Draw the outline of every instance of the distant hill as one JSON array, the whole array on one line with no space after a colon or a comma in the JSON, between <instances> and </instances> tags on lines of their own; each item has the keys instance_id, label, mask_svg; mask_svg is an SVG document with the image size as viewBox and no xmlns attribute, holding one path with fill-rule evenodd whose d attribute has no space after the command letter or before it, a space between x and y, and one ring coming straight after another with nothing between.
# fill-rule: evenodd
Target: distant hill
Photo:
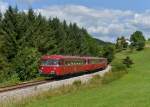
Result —
<instances>
[{"instance_id":1,"label":"distant hill","mask_svg":"<svg viewBox=\"0 0 150 107\"><path fill-rule=\"evenodd\" d=\"M114 45L114 43L108 42L106 42L102 40L94 38L95 41L100 45Z\"/></svg>"}]
</instances>

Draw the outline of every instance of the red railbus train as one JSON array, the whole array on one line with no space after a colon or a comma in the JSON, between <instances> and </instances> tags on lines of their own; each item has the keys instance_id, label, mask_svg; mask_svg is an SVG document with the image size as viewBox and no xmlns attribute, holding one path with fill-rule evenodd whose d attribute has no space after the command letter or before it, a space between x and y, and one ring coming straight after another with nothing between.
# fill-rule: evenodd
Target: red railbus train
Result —
<instances>
[{"instance_id":1,"label":"red railbus train","mask_svg":"<svg viewBox=\"0 0 150 107\"><path fill-rule=\"evenodd\" d=\"M108 63L106 58L90 57L85 57L71 56L55 55L45 55L44 57L43 55L40 61L39 71L42 75L51 76L61 76L69 74L73 74L82 72L86 72L94 70L103 69L105 69L107 67L107 63Z\"/></svg>"}]
</instances>

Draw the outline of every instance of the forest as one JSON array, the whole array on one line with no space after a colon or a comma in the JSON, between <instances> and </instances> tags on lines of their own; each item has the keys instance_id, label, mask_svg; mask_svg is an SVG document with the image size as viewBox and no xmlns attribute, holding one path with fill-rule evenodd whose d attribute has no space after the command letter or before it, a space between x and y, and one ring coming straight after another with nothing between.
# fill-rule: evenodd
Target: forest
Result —
<instances>
[{"instance_id":1,"label":"forest","mask_svg":"<svg viewBox=\"0 0 150 107\"><path fill-rule=\"evenodd\" d=\"M38 71L38 66L39 60L42 55L49 54L47 55L56 54L66 55L89 56L99 56L108 57L108 61L109 59L110 63L113 57L113 53L114 49L112 44L108 42L108 46L107 43L98 40L92 37L84 28L80 28L76 23L69 23L69 24L64 20L65 21L60 21L57 17L55 18L51 18L51 17L48 19L40 14L35 13L32 8L31 10L30 8L27 12L21 11L19 11L17 7L13 7L9 6L9 7L4 14L0 13L0 82L2 82L7 81L7 80L16 78L21 81L30 80L39 76Z\"/></svg>"}]
</instances>

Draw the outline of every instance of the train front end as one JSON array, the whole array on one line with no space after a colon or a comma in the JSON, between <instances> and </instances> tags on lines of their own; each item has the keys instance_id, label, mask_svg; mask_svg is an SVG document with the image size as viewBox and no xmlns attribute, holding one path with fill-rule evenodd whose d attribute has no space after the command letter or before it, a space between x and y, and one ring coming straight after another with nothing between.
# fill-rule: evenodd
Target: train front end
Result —
<instances>
[{"instance_id":1,"label":"train front end","mask_svg":"<svg viewBox=\"0 0 150 107\"><path fill-rule=\"evenodd\" d=\"M43 76L52 77L57 76L57 73L58 75L60 71L59 64L60 66L59 59L54 58L50 56L43 56L40 61L39 69L39 73Z\"/></svg>"}]
</instances>

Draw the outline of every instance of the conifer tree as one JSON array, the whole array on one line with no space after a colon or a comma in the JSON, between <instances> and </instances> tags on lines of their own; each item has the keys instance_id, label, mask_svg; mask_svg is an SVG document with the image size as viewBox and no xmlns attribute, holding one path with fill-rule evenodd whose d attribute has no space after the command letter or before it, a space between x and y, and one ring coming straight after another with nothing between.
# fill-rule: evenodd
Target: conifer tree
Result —
<instances>
[{"instance_id":1,"label":"conifer tree","mask_svg":"<svg viewBox=\"0 0 150 107\"><path fill-rule=\"evenodd\" d=\"M4 36L5 40L5 52L4 52L7 58L11 60L15 55L17 52L18 47L17 42L17 38L18 36L16 27L17 25L17 10L16 8L12 8L10 5L8 9L4 15L5 18L3 19L2 24L2 29L0 33L0 34Z\"/></svg>"}]
</instances>

